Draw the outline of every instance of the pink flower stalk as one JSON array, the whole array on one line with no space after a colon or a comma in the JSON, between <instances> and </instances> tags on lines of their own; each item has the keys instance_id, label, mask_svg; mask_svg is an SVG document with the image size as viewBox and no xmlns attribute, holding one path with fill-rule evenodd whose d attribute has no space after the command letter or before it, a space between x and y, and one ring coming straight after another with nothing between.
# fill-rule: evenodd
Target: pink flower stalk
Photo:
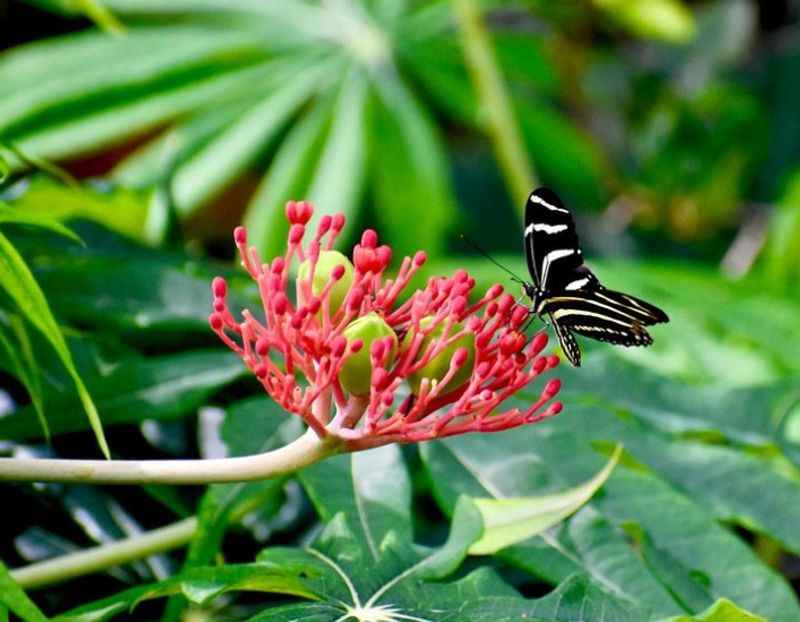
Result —
<instances>
[{"instance_id":1,"label":"pink flower stalk","mask_svg":"<svg viewBox=\"0 0 800 622\"><path fill-rule=\"evenodd\" d=\"M528 340L519 329L528 317L528 309L519 305L497 283L472 304L468 301L476 281L461 269L450 277L436 276L401 302L401 295L426 259L424 251L403 259L393 279L386 274L393 253L388 245L379 245L376 231L366 230L352 252L352 262L332 249L345 223L344 215L322 216L312 239L304 244L313 209L307 202L288 202L285 211L290 224L286 254L263 264L242 226L233 233L244 267L258 285L263 305L263 318L244 309L241 321L235 320L226 303L227 283L219 276L213 282L214 309L209 322L222 341L242 358L270 396L286 410L300 416L322 439L330 434L344 440L352 450L395 442L415 442L470 432L500 431L543 420L560 412L563 404L551 401L560 389L559 379L549 379L535 402L526 407L497 412L504 401L558 363L558 357L541 355L548 339L544 331ZM300 269L291 271L295 259Z\"/></svg>"}]
</instances>

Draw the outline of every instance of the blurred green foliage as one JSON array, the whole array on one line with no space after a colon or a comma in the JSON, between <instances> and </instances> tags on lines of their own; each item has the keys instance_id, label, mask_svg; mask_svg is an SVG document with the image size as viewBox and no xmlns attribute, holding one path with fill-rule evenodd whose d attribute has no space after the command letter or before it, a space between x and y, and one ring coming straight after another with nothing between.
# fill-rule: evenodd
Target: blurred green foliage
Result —
<instances>
[{"instance_id":1,"label":"blurred green foliage","mask_svg":"<svg viewBox=\"0 0 800 622\"><path fill-rule=\"evenodd\" d=\"M563 370L565 412L551 422L514 432L334 458L286 479L185 491L165 486L122 492L102 488L2 486L11 515L0 554L13 567L197 515L198 531L186 555L164 554L47 591L41 601L55 613L93 600L70 619L117 614L140 600L171 596L162 619L171 621L224 592L204 613L212 619L337 620L350 596L345 582L304 548L309 545L341 566L365 596L396 579L395 603L419 618L436 606L460 619L675 621L797 620L800 501L800 299L796 286L800 277L800 4L794 0L587 0L571 2L468 0L491 47L480 50L499 83L477 78L473 59L451 3L440 0L171 0L30 0L43 31L0 54L0 296L1 443L4 452L75 456L90 453L101 420L115 457L244 455L278 446L301 433L208 331L211 278L226 275L234 309L254 303L253 287L230 262L230 229L242 221L265 258L282 249L287 231L282 207L287 199L312 199L322 213L345 212L350 222L343 249L364 226L374 227L399 256L423 248L432 258L418 279L466 267L482 290L495 282L512 285L504 272L460 244L458 233L469 234L513 271L524 275L519 219L505 139L524 151L511 167L558 190L574 211L589 264L607 286L633 293L666 308L672 322L656 331L652 349L626 349L585 342L585 367ZM540 498L582 483L599 470L618 441L626 451L604 488L581 511L545 533L486 557L467 556L480 531L467 510L457 511L459 494ZM31 621L42 617L0 564L0 605ZM254 585L288 597L240 598L232 593ZM509 104L502 133L495 128L498 100ZM525 393L515 398L522 408L536 397Z\"/></svg>"}]
</instances>

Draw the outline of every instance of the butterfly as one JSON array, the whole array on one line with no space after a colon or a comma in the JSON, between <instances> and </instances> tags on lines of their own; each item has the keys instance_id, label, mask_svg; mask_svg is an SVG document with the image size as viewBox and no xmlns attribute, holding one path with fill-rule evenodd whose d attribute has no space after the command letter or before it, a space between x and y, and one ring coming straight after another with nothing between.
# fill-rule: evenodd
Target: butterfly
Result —
<instances>
[{"instance_id":1,"label":"butterfly","mask_svg":"<svg viewBox=\"0 0 800 622\"><path fill-rule=\"evenodd\" d=\"M649 346L654 341L644 327L669 321L668 316L660 308L633 296L605 288L590 269L584 265L575 225L570 212L552 189L542 187L533 191L527 200L525 209L524 242L528 269L533 282L523 282L525 293L531 300L530 311L541 318L548 316L564 353L573 366L581 366L581 352L573 333L613 344L627 346Z\"/></svg>"}]
</instances>

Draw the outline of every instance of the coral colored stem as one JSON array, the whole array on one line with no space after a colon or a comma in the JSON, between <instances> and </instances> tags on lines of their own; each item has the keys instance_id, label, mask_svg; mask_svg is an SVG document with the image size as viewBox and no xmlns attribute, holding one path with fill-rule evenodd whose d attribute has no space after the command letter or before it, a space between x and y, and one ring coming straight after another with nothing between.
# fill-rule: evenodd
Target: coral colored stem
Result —
<instances>
[{"instance_id":1,"label":"coral colored stem","mask_svg":"<svg viewBox=\"0 0 800 622\"><path fill-rule=\"evenodd\" d=\"M180 484L199 484L258 480L289 473L323 459L342 450L342 442L330 436L321 440L313 430L308 430L305 434L288 445L272 451L251 456L217 459L185 460L123 460L117 461L57 459L34 459L0 458L0 481L67 482L98 484L134 484L157 483Z\"/></svg>"}]
</instances>

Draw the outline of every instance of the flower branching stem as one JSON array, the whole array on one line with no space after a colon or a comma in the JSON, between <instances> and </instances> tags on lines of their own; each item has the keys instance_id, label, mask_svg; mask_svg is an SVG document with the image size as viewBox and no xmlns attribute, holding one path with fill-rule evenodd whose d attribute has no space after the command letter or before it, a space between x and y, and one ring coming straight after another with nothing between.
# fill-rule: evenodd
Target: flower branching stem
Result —
<instances>
[{"instance_id":1,"label":"flower branching stem","mask_svg":"<svg viewBox=\"0 0 800 622\"><path fill-rule=\"evenodd\" d=\"M321 439L313 430L308 430L304 435L287 445L275 450L250 456L215 459L181 460L116 460L42 459L0 458L0 481L61 482L99 484L202 484L259 480L294 472L342 450L344 446L340 440L329 435Z\"/></svg>"}]
</instances>

